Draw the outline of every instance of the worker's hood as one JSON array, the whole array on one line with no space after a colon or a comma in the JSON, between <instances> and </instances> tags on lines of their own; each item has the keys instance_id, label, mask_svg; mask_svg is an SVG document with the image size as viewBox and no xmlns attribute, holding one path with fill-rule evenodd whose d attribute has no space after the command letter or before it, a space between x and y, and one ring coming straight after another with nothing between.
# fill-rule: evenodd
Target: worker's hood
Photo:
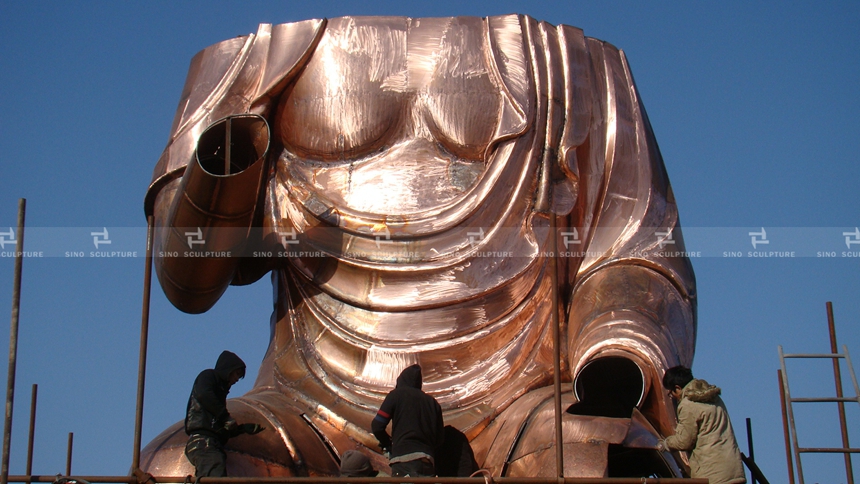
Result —
<instances>
[{"instance_id":1,"label":"worker's hood","mask_svg":"<svg viewBox=\"0 0 860 484\"><path fill-rule=\"evenodd\" d=\"M697 402L706 403L710 402L722 393L720 388L710 384L704 380L694 379L685 386L683 390L682 397Z\"/></svg>"},{"instance_id":2,"label":"worker's hood","mask_svg":"<svg viewBox=\"0 0 860 484\"><path fill-rule=\"evenodd\" d=\"M246 366L243 360L235 354L226 350L219 355L216 365L214 369L219 378L228 382L230 373L236 369L240 369L241 373L240 377L244 377L246 368Z\"/></svg>"},{"instance_id":3,"label":"worker's hood","mask_svg":"<svg viewBox=\"0 0 860 484\"><path fill-rule=\"evenodd\" d=\"M422 389L422 380L421 367L417 364L408 367L401 372L396 381L396 387L410 387L418 389Z\"/></svg>"}]
</instances>

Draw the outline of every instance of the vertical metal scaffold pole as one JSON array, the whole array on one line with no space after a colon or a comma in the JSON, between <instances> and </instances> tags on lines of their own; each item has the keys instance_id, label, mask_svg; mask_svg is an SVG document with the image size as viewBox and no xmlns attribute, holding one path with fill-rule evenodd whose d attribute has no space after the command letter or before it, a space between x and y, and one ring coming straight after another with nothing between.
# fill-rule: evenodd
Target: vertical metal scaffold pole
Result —
<instances>
[{"instance_id":1,"label":"vertical metal scaffold pole","mask_svg":"<svg viewBox=\"0 0 860 484\"><path fill-rule=\"evenodd\" d=\"M552 313L554 360L554 406L556 457L557 477L562 478L564 474L563 448L561 402L561 361L560 352L561 336L559 312L558 276L557 252L558 248L557 218L555 214L550 213L550 227L551 235L550 240L552 257L550 261L551 267L550 273L553 291L552 306Z\"/></svg>"},{"instance_id":2,"label":"vertical metal scaffold pole","mask_svg":"<svg viewBox=\"0 0 860 484\"><path fill-rule=\"evenodd\" d=\"M833 355L838 353L835 329L835 325L832 302L828 301L826 305L829 331L831 352ZM840 427L843 447L846 449L850 448L846 419L846 415L844 401L837 402ZM836 397L840 399L844 397L843 393L842 380L839 360L835 358L832 359L835 383ZM844 459L848 484L854 484L852 462L850 453L844 453Z\"/></svg>"},{"instance_id":3,"label":"vertical metal scaffold pole","mask_svg":"<svg viewBox=\"0 0 860 484\"><path fill-rule=\"evenodd\" d=\"M30 419L27 456L26 467L26 475L32 475L32 468L34 444L37 399L38 385L33 383L32 387L31 398Z\"/></svg>"},{"instance_id":4,"label":"vertical metal scaffold pole","mask_svg":"<svg viewBox=\"0 0 860 484\"><path fill-rule=\"evenodd\" d=\"M754 456L754 451L752 431L751 420L750 418L746 418L746 426L748 445L749 459L753 462L755 461ZM757 484L757 480L754 474L751 469L751 479L750 484Z\"/></svg>"},{"instance_id":5,"label":"vertical metal scaffold pole","mask_svg":"<svg viewBox=\"0 0 860 484\"><path fill-rule=\"evenodd\" d=\"M225 125L225 147L224 170L224 176L230 175L231 151L232 139L232 121L230 117L227 117Z\"/></svg>"},{"instance_id":6,"label":"vertical metal scaffold pole","mask_svg":"<svg viewBox=\"0 0 860 484\"><path fill-rule=\"evenodd\" d=\"M142 419L144 399L145 379L149 317L152 268L153 239L154 223L151 214L147 219L146 254L141 322L139 358L139 364L135 426L132 472L139 470L140 462Z\"/></svg>"},{"instance_id":7,"label":"vertical metal scaffold pole","mask_svg":"<svg viewBox=\"0 0 860 484\"><path fill-rule=\"evenodd\" d=\"M66 470L66 476L71 476L73 448L73 437L74 435L72 431L68 435L67 451Z\"/></svg>"},{"instance_id":8,"label":"vertical metal scaffold pole","mask_svg":"<svg viewBox=\"0 0 860 484\"><path fill-rule=\"evenodd\" d=\"M7 394L3 443L2 466L0 470L0 484L7 484L9 469L9 457L11 438L12 416L17 358L17 352L21 278L23 257L24 227L26 204L26 199L19 199L18 224L13 287L13 296L10 327L10 340L9 361L7 383Z\"/></svg>"},{"instance_id":9,"label":"vertical metal scaffold pole","mask_svg":"<svg viewBox=\"0 0 860 484\"><path fill-rule=\"evenodd\" d=\"M778 383L782 416L787 467L788 467L788 484L795 484L794 471L792 460L792 452L790 430L787 409L787 405L785 393L784 381L781 369L777 370Z\"/></svg>"}]
</instances>

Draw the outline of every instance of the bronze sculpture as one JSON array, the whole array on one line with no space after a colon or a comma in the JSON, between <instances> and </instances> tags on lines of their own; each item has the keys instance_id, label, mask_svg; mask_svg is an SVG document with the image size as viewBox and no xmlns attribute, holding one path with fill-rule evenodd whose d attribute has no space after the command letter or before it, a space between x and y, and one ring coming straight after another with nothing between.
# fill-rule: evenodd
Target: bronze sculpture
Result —
<instances>
[{"instance_id":1,"label":"bronze sculpture","mask_svg":"<svg viewBox=\"0 0 860 484\"><path fill-rule=\"evenodd\" d=\"M443 405L446 421L469 436L479 464L498 476L554 476L552 417L553 350L550 335L554 309L561 322L565 413L563 425L566 476L680 475L675 461L653 450L658 434L671 433L675 414L658 381L666 367L692 363L695 338L695 285L664 164L622 52L567 25L553 26L519 14L484 18L349 17L260 26L257 33L214 44L193 58L167 146L156 167L144 207L156 222L156 270L167 297L183 312L203 312L214 304L229 284L249 284L270 271L276 295L270 344L252 392L230 402L230 414L275 430L231 443L230 475L337 475L337 458L349 448L370 455L376 468L387 466L368 430L374 411L402 368L419 362L425 370L425 389ZM166 430L145 449L141 467L156 475L186 475L181 423Z\"/></svg>"}]
</instances>

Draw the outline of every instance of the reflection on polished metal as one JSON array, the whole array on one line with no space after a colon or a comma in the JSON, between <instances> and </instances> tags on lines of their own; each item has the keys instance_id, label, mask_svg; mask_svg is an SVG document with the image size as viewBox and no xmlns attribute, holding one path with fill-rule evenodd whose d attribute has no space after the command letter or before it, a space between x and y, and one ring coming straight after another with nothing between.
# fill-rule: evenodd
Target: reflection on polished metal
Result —
<instances>
[{"instance_id":1,"label":"reflection on polished metal","mask_svg":"<svg viewBox=\"0 0 860 484\"><path fill-rule=\"evenodd\" d=\"M623 52L574 28L511 15L483 18L350 17L261 26L257 33L214 44L194 57L167 146L156 167L144 208L155 217L155 268L166 295L181 310L198 314L210 308L230 284L249 284L270 271L276 295L270 344L252 391L228 403L237 420L263 423L270 431L229 441L228 473L238 476L336 476L339 456L350 448L367 453L376 468L388 468L368 428L375 411L403 367L420 362L427 390L443 405L446 421L469 436L479 464L497 476L556 476L553 403L553 307L561 324L564 477L679 476L682 472L672 457L653 450L657 435L672 433L675 412L659 381L665 368L692 362L695 338L695 283L661 156ZM181 421L157 437L143 452L141 468L155 475L184 475L192 471L182 452L185 440Z\"/></svg>"}]
</instances>

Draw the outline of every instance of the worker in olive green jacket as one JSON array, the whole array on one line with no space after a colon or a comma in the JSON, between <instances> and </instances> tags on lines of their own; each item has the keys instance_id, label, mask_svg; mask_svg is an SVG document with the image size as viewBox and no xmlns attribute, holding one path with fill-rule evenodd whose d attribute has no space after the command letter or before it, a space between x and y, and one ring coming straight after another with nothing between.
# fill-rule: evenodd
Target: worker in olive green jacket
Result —
<instances>
[{"instance_id":1,"label":"worker in olive green jacket","mask_svg":"<svg viewBox=\"0 0 860 484\"><path fill-rule=\"evenodd\" d=\"M746 482L741 456L726 407L720 397L721 389L702 380L694 379L691 370L685 367L678 366L668 369L663 378L663 385L678 404L677 409L678 423L674 434L659 442L658 449L662 451L689 451L691 478L707 478L711 484L738 484Z\"/></svg>"}]
</instances>

